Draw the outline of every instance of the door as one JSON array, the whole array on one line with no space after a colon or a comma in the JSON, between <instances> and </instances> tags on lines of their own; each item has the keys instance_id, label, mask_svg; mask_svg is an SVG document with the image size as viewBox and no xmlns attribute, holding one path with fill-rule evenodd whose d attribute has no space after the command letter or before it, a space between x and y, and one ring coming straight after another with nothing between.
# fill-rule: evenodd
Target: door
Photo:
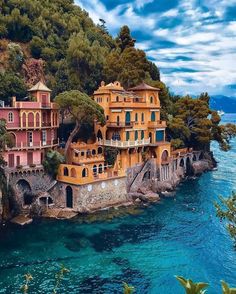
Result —
<instances>
[{"instance_id":1,"label":"door","mask_svg":"<svg viewBox=\"0 0 236 294\"><path fill-rule=\"evenodd\" d=\"M126 114L125 121L126 125L130 125L131 121L131 117L130 112L126 112Z\"/></svg>"},{"instance_id":2,"label":"door","mask_svg":"<svg viewBox=\"0 0 236 294\"><path fill-rule=\"evenodd\" d=\"M13 168L15 164L14 163L14 154L9 154L8 157L8 166L11 168Z\"/></svg>"},{"instance_id":3,"label":"door","mask_svg":"<svg viewBox=\"0 0 236 294\"><path fill-rule=\"evenodd\" d=\"M42 132L42 145L45 146L47 142L47 132L48 131L44 130Z\"/></svg>"},{"instance_id":4,"label":"door","mask_svg":"<svg viewBox=\"0 0 236 294\"><path fill-rule=\"evenodd\" d=\"M66 191L66 207L69 208L73 208L73 191L71 187L69 186L67 186Z\"/></svg>"},{"instance_id":5,"label":"door","mask_svg":"<svg viewBox=\"0 0 236 294\"><path fill-rule=\"evenodd\" d=\"M28 152L27 155L27 163L28 165L32 165L33 163L33 152Z\"/></svg>"}]
</instances>

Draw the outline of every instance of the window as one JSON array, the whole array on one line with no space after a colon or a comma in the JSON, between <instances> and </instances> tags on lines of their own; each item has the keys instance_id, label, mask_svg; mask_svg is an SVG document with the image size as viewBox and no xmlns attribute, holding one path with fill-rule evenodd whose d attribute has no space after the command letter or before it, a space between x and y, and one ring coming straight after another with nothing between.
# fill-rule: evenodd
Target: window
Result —
<instances>
[{"instance_id":1,"label":"window","mask_svg":"<svg viewBox=\"0 0 236 294\"><path fill-rule=\"evenodd\" d=\"M103 168L102 164L99 164L98 172L101 174L103 172Z\"/></svg>"},{"instance_id":2,"label":"window","mask_svg":"<svg viewBox=\"0 0 236 294\"><path fill-rule=\"evenodd\" d=\"M107 122L109 120L109 116L107 114L106 118Z\"/></svg>"},{"instance_id":3,"label":"window","mask_svg":"<svg viewBox=\"0 0 236 294\"><path fill-rule=\"evenodd\" d=\"M151 112L151 121L154 122L155 122L155 112Z\"/></svg>"},{"instance_id":4,"label":"window","mask_svg":"<svg viewBox=\"0 0 236 294\"><path fill-rule=\"evenodd\" d=\"M81 154L82 158L85 154L84 151L82 151Z\"/></svg>"},{"instance_id":5,"label":"window","mask_svg":"<svg viewBox=\"0 0 236 294\"><path fill-rule=\"evenodd\" d=\"M112 140L121 140L119 132L114 132L112 135Z\"/></svg>"},{"instance_id":6,"label":"window","mask_svg":"<svg viewBox=\"0 0 236 294\"><path fill-rule=\"evenodd\" d=\"M64 176L68 176L69 174L68 168L66 167L65 166L63 171L64 175Z\"/></svg>"},{"instance_id":7,"label":"window","mask_svg":"<svg viewBox=\"0 0 236 294\"><path fill-rule=\"evenodd\" d=\"M84 168L82 171L82 177L87 177L88 176L88 172L87 168Z\"/></svg>"},{"instance_id":8,"label":"window","mask_svg":"<svg viewBox=\"0 0 236 294\"><path fill-rule=\"evenodd\" d=\"M43 145L46 145L47 137L47 132L48 131L44 130L42 132L42 141Z\"/></svg>"},{"instance_id":9,"label":"window","mask_svg":"<svg viewBox=\"0 0 236 294\"><path fill-rule=\"evenodd\" d=\"M32 132L28 132L27 135L28 142L28 146L33 146L33 133Z\"/></svg>"},{"instance_id":10,"label":"window","mask_svg":"<svg viewBox=\"0 0 236 294\"><path fill-rule=\"evenodd\" d=\"M144 131L142 129L141 134L141 138L143 141L144 137Z\"/></svg>"},{"instance_id":11,"label":"window","mask_svg":"<svg viewBox=\"0 0 236 294\"><path fill-rule=\"evenodd\" d=\"M136 129L135 134L135 140L138 140L138 131Z\"/></svg>"},{"instance_id":12,"label":"window","mask_svg":"<svg viewBox=\"0 0 236 294\"><path fill-rule=\"evenodd\" d=\"M129 141L130 137L130 134L127 130L126 135L126 141Z\"/></svg>"},{"instance_id":13,"label":"window","mask_svg":"<svg viewBox=\"0 0 236 294\"><path fill-rule=\"evenodd\" d=\"M9 112L8 117L8 122L13 122L14 120L14 116L12 112Z\"/></svg>"},{"instance_id":14,"label":"window","mask_svg":"<svg viewBox=\"0 0 236 294\"><path fill-rule=\"evenodd\" d=\"M138 113L136 113L135 116L135 122L138 122Z\"/></svg>"},{"instance_id":15,"label":"window","mask_svg":"<svg viewBox=\"0 0 236 294\"><path fill-rule=\"evenodd\" d=\"M144 113L142 113L141 117L141 121L144 122Z\"/></svg>"},{"instance_id":16,"label":"window","mask_svg":"<svg viewBox=\"0 0 236 294\"><path fill-rule=\"evenodd\" d=\"M152 105L153 101L153 96L151 96L150 98L150 102Z\"/></svg>"},{"instance_id":17,"label":"window","mask_svg":"<svg viewBox=\"0 0 236 294\"><path fill-rule=\"evenodd\" d=\"M119 102L119 98L120 97L116 96L116 102Z\"/></svg>"}]
</instances>

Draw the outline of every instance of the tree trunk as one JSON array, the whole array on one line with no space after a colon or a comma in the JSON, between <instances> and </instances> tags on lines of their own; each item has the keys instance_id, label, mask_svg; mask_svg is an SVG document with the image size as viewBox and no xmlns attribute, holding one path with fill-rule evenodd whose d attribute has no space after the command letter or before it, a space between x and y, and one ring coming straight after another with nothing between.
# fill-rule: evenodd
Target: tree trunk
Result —
<instances>
[{"instance_id":1,"label":"tree trunk","mask_svg":"<svg viewBox=\"0 0 236 294\"><path fill-rule=\"evenodd\" d=\"M66 143L65 148L64 154L65 154L66 163L71 163L69 151L70 151L70 146L72 142L73 139L79 131L80 127L79 123L76 120L76 124L72 132L71 132L69 137Z\"/></svg>"}]
</instances>

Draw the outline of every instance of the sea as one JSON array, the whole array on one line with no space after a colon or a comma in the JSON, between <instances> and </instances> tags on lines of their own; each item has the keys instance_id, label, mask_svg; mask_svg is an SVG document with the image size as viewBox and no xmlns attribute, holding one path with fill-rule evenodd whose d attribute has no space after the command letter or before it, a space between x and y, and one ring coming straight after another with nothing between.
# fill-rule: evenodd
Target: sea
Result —
<instances>
[{"instance_id":1,"label":"sea","mask_svg":"<svg viewBox=\"0 0 236 294\"><path fill-rule=\"evenodd\" d=\"M236 190L236 139L231 140L232 148L229 152L220 151L217 143L212 143L212 149L218 164L217 170L205 173L199 177L185 181L178 187L174 196L163 199L159 203L141 208L116 209L70 220L47 220L43 219L35 220L32 224L22 227L8 223L0 228L0 293L9 294L22 293L20 288L24 283L24 274L30 273L33 278L29 283L28 293L52 293L55 288L58 294L86 294L102 294L123 293L123 283L127 283L135 288L135 293L144 294L177 294L186 293L174 276L179 275L197 282L209 282L208 293L212 294L221 293L221 280L225 281L231 286L236 286L236 249L227 231L225 222L216 217L215 202L219 202L219 196L228 197ZM223 123L231 122L236 124L236 114L226 114L222 117ZM69 271L60 280L54 278L63 264Z\"/></svg>"}]
</instances>

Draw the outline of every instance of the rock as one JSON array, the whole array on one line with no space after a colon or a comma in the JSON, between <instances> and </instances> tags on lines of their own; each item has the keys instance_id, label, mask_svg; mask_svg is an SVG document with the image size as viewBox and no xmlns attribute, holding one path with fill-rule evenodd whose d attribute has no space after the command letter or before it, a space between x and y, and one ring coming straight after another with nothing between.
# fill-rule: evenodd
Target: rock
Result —
<instances>
[{"instance_id":1,"label":"rock","mask_svg":"<svg viewBox=\"0 0 236 294\"><path fill-rule=\"evenodd\" d=\"M23 215L19 215L15 217L10 221L13 223L23 226L27 224L28 224L32 223L33 219L28 217L29 216Z\"/></svg>"},{"instance_id":2,"label":"rock","mask_svg":"<svg viewBox=\"0 0 236 294\"><path fill-rule=\"evenodd\" d=\"M194 173L195 175L199 175L206 171L210 170L211 168L211 167L208 160L203 160L195 162L194 162L192 166L193 166Z\"/></svg>"},{"instance_id":3,"label":"rock","mask_svg":"<svg viewBox=\"0 0 236 294\"><path fill-rule=\"evenodd\" d=\"M140 199L145 202L155 202L160 200L160 199L159 195L151 191L150 190L147 194L140 196Z\"/></svg>"}]
</instances>

